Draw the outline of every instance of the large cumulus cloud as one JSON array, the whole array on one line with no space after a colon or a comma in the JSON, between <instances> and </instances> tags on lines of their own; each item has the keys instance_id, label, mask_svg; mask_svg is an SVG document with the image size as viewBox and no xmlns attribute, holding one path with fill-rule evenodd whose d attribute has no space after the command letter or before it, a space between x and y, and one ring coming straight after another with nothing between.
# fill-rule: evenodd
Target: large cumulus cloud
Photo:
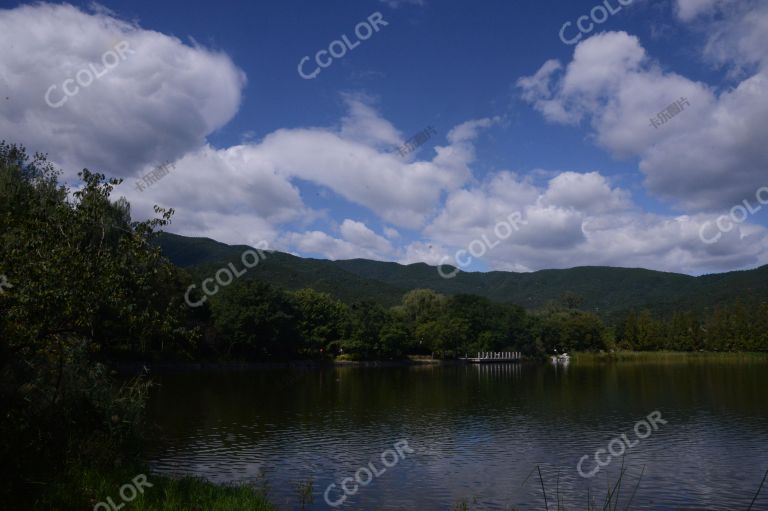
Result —
<instances>
[{"instance_id":1,"label":"large cumulus cloud","mask_svg":"<svg viewBox=\"0 0 768 511\"><path fill-rule=\"evenodd\" d=\"M736 66L736 74L747 73L732 87L719 89L664 69L648 54L637 37L623 32L608 32L591 37L578 45L570 62L564 65L555 59L545 62L537 72L518 81L522 97L533 105L548 120L555 123L575 125L587 124L596 143L620 157L639 157L639 169L644 173L648 189L683 209L699 211L724 209L755 195L755 190L766 184L768 163L768 133L763 128L768 112L768 69L765 58L768 41L768 3L748 0L741 2L718 1L698 2L679 0L678 16L684 21L707 27L705 47L701 57L711 63ZM687 105L684 111L662 126L654 127L649 120L671 104L684 98Z\"/></svg>"},{"instance_id":2,"label":"large cumulus cloud","mask_svg":"<svg viewBox=\"0 0 768 511\"><path fill-rule=\"evenodd\" d=\"M441 262L455 266L467 265L468 257L473 256L468 271L480 267L513 271L528 271L549 268L566 268L584 265L600 265L647 268L696 274L768 264L768 229L749 223L736 226L716 243L708 244L701 240L702 227L711 228L717 215L705 214L670 216L645 212L631 200L629 192L611 185L607 178L596 172L585 173L561 172L543 185L536 186L528 179L509 172L501 172L490 177L482 183L450 194L442 211L423 231L424 239L406 246L401 260L407 263L423 261L433 264ZM505 229L495 230L498 224L504 222L511 224L510 219L520 218L516 229L507 238ZM458 258L456 252L464 250Z\"/></svg>"},{"instance_id":3,"label":"large cumulus cloud","mask_svg":"<svg viewBox=\"0 0 768 511\"><path fill-rule=\"evenodd\" d=\"M553 122L575 125L587 123L596 142L616 154L639 158L649 189L690 210L678 216L646 213L629 193L600 172L551 171L547 182L536 181L536 175L493 169L478 180L476 140L499 124L500 118L469 119L404 158L393 152L404 141L402 132L379 112L375 100L364 94L342 93L345 110L334 124L275 129L262 138L229 147L213 147L206 137L229 121L239 109L245 76L227 55L121 20L104 9L89 13L68 5L39 4L0 11L0 86L0 133L37 150L44 150L72 176L84 166L128 179L116 191L130 200L135 218L151 217L153 204L177 209L173 232L254 245L266 240L272 248L335 259L359 257L435 264L484 236L493 237L495 225L514 214L524 221L511 237L484 254L478 264L491 269L525 270L593 264L643 267L693 273L746 267L767 263L767 229L748 222L737 226L711 245L700 241L700 230L717 215L707 211L751 197L765 175L768 145L760 121L768 117L760 34L752 28L768 18L744 16L746 5L761 14L752 1L733 11L728 0L715 0L697 5L679 0L679 18L690 24L730 24L745 29L736 36L714 29L703 56L715 65L727 65L733 77L747 72L730 88L719 90L660 68L636 38L624 33L604 33L580 43L570 63L548 61L534 74L518 81L525 98ZM46 105L45 91L84 70L124 40L133 51L112 70L56 108ZM650 128L648 117L683 95L692 106L661 129ZM175 169L152 187L133 187L137 178L167 159L175 162ZM302 196L309 188L332 198L321 205ZM741 58L724 64L723 55L740 54Z\"/></svg>"},{"instance_id":4,"label":"large cumulus cloud","mask_svg":"<svg viewBox=\"0 0 768 511\"><path fill-rule=\"evenodd\" d=\"M104 10L89 14L71 5L35 4L0 10L0 85L3 92L0 133L22 140L33 150L46 150L65 170L68 177L84 166L118 176L132 175L144 166L175 159L204 144L206 136L229 121L239 108L246 75L224 54L196 45L190 46L175 38L116 18ZM102 76L85 87L68 83L68 90L80 89L58 108L50 107L65 99L62 89L65 79L75 79L80 70L90 70L92 66ZM102 57L122 42L128 46L117 64L106 73ZM90 80L84 72L79 81L84 84ZM46 102L45 96L51 86L56 86ZM112 65L112 57L105 61Z\"/></svg>"}]
</instances>

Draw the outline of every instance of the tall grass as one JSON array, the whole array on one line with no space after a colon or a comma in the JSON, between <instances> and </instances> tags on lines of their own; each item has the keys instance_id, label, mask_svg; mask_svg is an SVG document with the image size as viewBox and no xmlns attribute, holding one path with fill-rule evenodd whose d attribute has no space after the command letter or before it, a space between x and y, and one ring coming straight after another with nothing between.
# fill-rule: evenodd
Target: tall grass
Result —
<instances>
[{"instance_id":1,"label":"tall grass","mask_svg":"<svg viewBox=\"0 0 768 511\"><path fill-rule=\"evenodd\" d=\"M729 363L763 363L768 361L768 353L746 352L682 352L660 351L647 352L627 351L618 351L614 352L594 353L572 353L572 361L581 364L612 362L649 362L662 364L666 363L677 364L692 361L705 361Z\"/></svg>"},{"instance_id":2,"label":"tall grass","mask_svg":"<svg viewBox=\"0 0 768 511\"><path fill-rule=\"evenodd\" d=\"M149 474L147 481L153 485L122 509L133 511L278 511L277 507L268 502L264 491L248 486L219 486L201 479L189 477L178 479ZM142 473L141 468L133 467L107 473L90 469L72 470L65 480L43 494L33 509L51 509L64 511L91 509L99 502L105 502L109 496L119 508L121 501L118 493L121 486L130 483L135 476ZM630 511L645 471L645 466L636 481L632 482L625 477L628 470L623 463L617 480L600 499L587 490L585 511ZM542 495L542 511L565 511L564 499L560 492L558 471L555 494L548 494L541 470L537 464L520 487L537 471ZM302 508L312 503L313 484L308 482L297 485ZM470 511L477 502L477 498L470 501L462 500L454 505L453 511ZM767 470L746 511L751 511L760 494L768 477ZM628 497L622 498L622 490L632 490Z\"/></svg>"},{"instance_id":3,"label":"tall grass","mask_svg":"<svg viewBox=\"0 0 768 511\"><path fill-rule=\"evenodd\" d=\"M587 488L586 503L585 511L630 511L632 504L645 472L644 465L634 485L625 477L628 470L624 465L624 457L622 463L618 479L612 486L608 486L605 496L599 499ZM559 478L559 469L557 474L555 494L547 494L545 482L538 464L531 471L520 486L522 488L533 474L537 472L541 491L542 500L540 509L544 511L566 511L563 497L560 493ZM755 503L760 495L768 476L768 470L766 470L761 482L746 511L752 511ZM471 511L472 507L466 499L454 504L453 511ZM623 485L633 489L628 499L625 498L623 504L620 504L622 489ZM734 503L733 508L745 509L741 506ZM574 511L578 511L580 508L567 508ZM513 506L509 511L518 511ZM472 503L477 503L476 498Z\"/></svg>"},{"instance_id":4,"label":"tall grass","mask_svg":"<svg viewBox=\"0 0 768 511\"><path fill-rule=\"evenodd\" d=\"M142 488L143 492L122 509L129 511L277 511L276 507L269 503L262 491L248 486L219 486L201 479L188 477L177 479L149 474L145 467L119 469L109 473L88 468L72 469L64 480L56 485L43 495L33 508L38 509L53 509L63 511L93 509L96 504L111 498L118 508L122 502L119 493L121 486L131 483L132 479L140 473L147 474L147 481L154 486Z\"/></svg>"}]
</instances>

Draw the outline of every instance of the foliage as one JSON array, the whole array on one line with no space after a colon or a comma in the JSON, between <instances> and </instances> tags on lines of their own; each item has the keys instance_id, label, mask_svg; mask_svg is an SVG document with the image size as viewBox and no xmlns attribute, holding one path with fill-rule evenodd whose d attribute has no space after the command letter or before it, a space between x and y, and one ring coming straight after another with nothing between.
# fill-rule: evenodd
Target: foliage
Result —
<instances>
[{"instance_id":1,"label":"foliage","mask_svg":"<svg viewBox=\"0 0 768 511\"><path fill-rule=\"evenodd\" d=\"M723 304L708 314L698 315L688 311L676 311L666 317L658 317L645 310L638 313L630 311L621 318L616 327L616 334L618 346L624 349L643 351L663 350L676 351L712 351L719 352L742 351L763 352L768 351L768 303L746 303L738 301L731 304Z\"/></svg>"},{"instance_id":2,"label":"foliage","mask_svg":"<svg viewBox=\"0 0 768 511\"><path fill-rule=\"evenodd\" d=\"M198 478L187 477L178 479L156 475L148 475L146 485L142 485L141 491L134 500L127 504L123 503L119 496L119 490L123 485L128 484L139 474L149 474L148 468L137 465L131 465L107 471L78 466L72 467L61 481L57 482L51 490L39 498L35 505L35 509L79 510L93 509L96 504L111 498L119 509L123 504L125 510L138 511L187 511L191 510L222 511L277 511L275 507L268 502L264 491L246 486L220 486Z\"/></svg>"},{"instance_id":3,"label":"foliage","mask_svg":"<svg viewBox=\"0 0 768 511\"><path fill-rule=\"evenodd\" d=\"M453 279L441 278L435 267L420 263L407 265L361 259L333 261L306 259L279 252L270 252L270 258L243 278L257 278L287 290L310 288L330 294L348 304L368 300L374 301L386 307L398 306L404 294L416 289L428 289L443 295L471 294L484 297L498 303L514 303L531 310L542 309L552 302L567 308L595 312L611 324L617 315L632 309L648 309L656 316L671 310L691 311L700 314L710 312L721 303L731 303L741 298L756 303L768 300L768 265L752 270L697 277L635 268L587 267L519 273L501 271L460 273ZM219 268L224 263L237 260L245 247L227 245L205 238L190 238L163 232L156 242L176 265L191 269L212 264Z\"/></svg>"},{"instance_id":4,"label":"foliage","mask_svg":"<svg viewBox=\"0 0 768 511\"><path fill-rule=\"evenodd\" d=\"M224 289L212 302L213 321L222 342L226 344L226 352L227 356L258 358L286 358L298 350L300 336L295 323L299 312L293 300L284 292L258 280L239 280Z\"/></svg>"},{"instance_id":5,"label":"foliage","mask_svg":"<svg viewBox=\"0 0 768 511\"><path fill-rule=\"evenodd\" d=\"M0 143L0 271L13 286L0 293L0 422L0 459L5 477L0 484L0 493L33 491L32 481L44 480L59 471L64 460L85 451L88 444L101 443L102 452L115 452L118 447L125 446L138 435L148 383L142 379L120 386L105 363L119 353L161 351L172 345L175 352L193 348L194 335L186 329L180 279L176 270L151 243L155 228L168 224L173 211L156 210L162 217L150 221L131 224L128 204L124 201L110 202L110 193L119 182L84 169L80 174L84 186L74 192L58 184L58 173L42 154L29 157L23 147Z\"/></svg>"},{"instance_id":6,"label":"foliage","mask_svg":"<svg viewBox=\"0 0 768 511\"><path fill-rule=\"evenodd\" d=\"M298 329L304 343L303 353L313 358L324 355L331 342L344 338L349 319L349 312L348 307L328 294L315 291L311 289L303 289L292 294L298 313Z\"/></svg>"},{"instance_id":7,"label":"foliage","mask_svg":"<svg viewBox=\"0 0 768 511\"><path fill-rule=\"evenodd\" d=\"M608 349L608 331L602 321L594 314L573 309L549 309L538 314L535 328L538 339L546 352L595 351Z\"/></svg>"},{"instance_id":8,"label":"foliage","mask_svg":"<svg viewBox=\"0 0 768 511\"><path fill-rule=\"evenodd\" d=\"M477 352L513 349L534 357L558 350L645 350L768 351L768 266L749 271L697 277L635 269L593 267L543 271L526 274L499 272L471 274L461 273L449 280L440 278L434 268L423 264L407 265L363 260L341 261L317 261L271 251L269 259L244 278L256 278L284 290L310 288L324 297L320 309L334 302L343 325L331 325L310 307L312 294L302 299L310 320L300 320L299 355L316 357L322 343L335 354L341 348L354 359L394 357L401 353L449 357ZM239 256L241 249L212 241L164 234L158 239L165 251L184 252L183 247L192 247L195 257L184 256L183 263L191 265ZM401 323L402 328L386 328L386 342L382 343L381 333L386 321ZM377 304L380 308L367 324ZM310 324L319 324L317 332Z\"/></svg>"}]
</instances>

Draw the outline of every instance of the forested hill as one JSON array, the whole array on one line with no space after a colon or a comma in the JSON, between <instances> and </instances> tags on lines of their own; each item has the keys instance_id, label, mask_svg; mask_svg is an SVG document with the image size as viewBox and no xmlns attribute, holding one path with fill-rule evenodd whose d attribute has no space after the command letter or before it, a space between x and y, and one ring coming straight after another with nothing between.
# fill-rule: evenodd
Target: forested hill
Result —
<instances>
[{"instance_id":1,"label":"forested hill","mask_svg":"<svg viewBox=\"0 0 768 511\"><path fill-rule=\"evenodd\" d=\"M562 299L565 294L580 302L579 308L595 311L603 315L630 309L648 309L662 313L671 309L702 310L737 301L768 301L768 265L752 270L696 277L650 270L606 267L581 267L563 270L545 270L529 273L500 272L461 272L453 279L443 279L434 267L421 263L408 265L360 259L337 261L302 258L279 252L270 252L266 260L248 272L243 278L256 277L288 290L308 288L329 293L347 302L369 299L387 306L398 304L403 294L412 289L428 288L443 294L474 294L500 302L517 304L532 310ZM176 265L187 269L196 275L203 276L228 262L238 262L246 246L231 246L206 238L195 238L163 233L158 241L165 255Z\"/></svg>"}]
</instances>

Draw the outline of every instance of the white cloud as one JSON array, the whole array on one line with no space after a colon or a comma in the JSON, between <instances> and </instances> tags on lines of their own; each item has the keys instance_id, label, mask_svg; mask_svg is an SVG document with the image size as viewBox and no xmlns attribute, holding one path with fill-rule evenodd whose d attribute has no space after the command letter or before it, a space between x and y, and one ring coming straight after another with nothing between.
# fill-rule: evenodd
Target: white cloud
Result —
<instances>
[{"instance_id":1,"label":"white cloud","mask_svg":"<svg viewBox=\"0 0 768 511\"><path fill-rule=\"evenodd\" d=\"M342 236L345 240L361 248L370 250L376 253L384 255L388 254L392 252L392 245L388 240L378 235L361 222L354 221L350 219L345 219L340 228Z\"/></svg>"},{"instance_id":2,"label":"white cloud","mask_svg":"<svg viewBox=\"0 0 768 511\"><path fill-rule=\"evenodd\" d=\"M250 142L224 149L217 149L207 146L187 154L175 163L176 169L161 181L141 192L134 189L134 179L127 180L115 193L128 197L135 217L152 216L152 205L157 204L177 209L175 231L184 234L202 233L207 236L217 235L221 241L231 242L250 230L244 225L250 221L258 236L269 236L268 242L281 245L288 250L301 250L312 247L334 259L347 256L383 258L394 253L391 242L353 219L346 219L341 226L342 239L319 235L317 231L280 236L286 225L298 223L306 225L323 218L324 213L306 208L295 181L299 179L330 189L351 202L364 206L389 223L410 228L421 228L440 206L441 194L461 187L472 176L468 165L475 155L471 141L482 127L490 125L491 121L472 121L456 128L461 134L454 144L438 147L438 154L433 161L409 162L374 147L387 136L360 136L360 132L348 133L349 126L363 124L374 127L377 133L395 133L395 129L361 98L347 95L348 113L341 123L341 127L282 129L268 135L263 140ZM226 214L234 217L232 231L226 234ZM396 230L390 227L383 232L391 239L400 235Z\"/></svg>"},{"instance_id":3,"label":"white cloud","mask_svg":"<svg viewBox=\"0 0 768 511\"><path fill-rule=\"evenodd\" d=\"M410 243L406 246L400 261L403 264L424 263L435 266L440 265L446 259L450 259L452 252L449 248L431 243L420 241ZM456 265L455 261L451 260L447 264Z\"/></svg>"},{"instance_id":4,"label":"white cloud","mask_svg":"<svg viewBox=\"0 0 768 511\"><path fill-rule=\"evenodd\" d=\"M480 130L491 126L499 122L500 118L496 117L494 118L488 118L470 121L468 121L450 130L447 136L448 139L451 144L459 144L473 141L477 137Z\"/></svg>"},{"instance_id":5,"label":"white cloud","mask_svg":"<svg viewBox=\"0 0 768 511\"><path fill-rule=\"evenodd\" d=\"M549 186L543 198L546 203L560 207L571 208L589 213L598 213L624 210L631 207L629 193L620 189L611 189L608 183L603 176L596 172L583 174L572 172L563 172L550 181Z\"/></svg>"},{"instance_id":6,"label":"white cloud","mask_svg":"<svg viewBox=\"0 0 768 511\"><path fill-rule=\"evenodd\" d=\"M342 120L342 126L340 132L342 138L373 147L389 149L394 146L398 146L403 142L401 133L388 121L382 118L370 104L371 99L365 96L346 93L342 95L349 112Z\"/></svg>"},{"instance_id":7,"label":"white cloud","mask_svg":"<svg viewBox=\"0 0 768 511\"><path fill-rule=\"evenodd\" d=\"M716 221L717 215L698 215L674 217L645 213L632 203L628 191L610 187L603 176L595 172L583 174L564 172L552 178L546 187L540 188L506 171L473 188L455 191L447 198L445 208L423 232L424 238L405 247L400 262L409 263L420 261L436 264L448 256L448 264L457 265L456 250L466 250L475 239L482 241L488 250L480 257L488 268L497 270L526 271L550 268L566 268L584 265L601 265L648 268L665 271L701 273L751 267L768 263L768 229L748 223L738 225L716 244L705 244L699 235L705 223ZM495 227L517 213L525 221L506 239L498 236ZM710 223L705 234L712 237ZM468 254L462 254L462 263Z\"/></svg>"},{"instance_id":8,"label":"white cloud","mask_svg":"<svg viewBox=\"0 0 768 511\"><path fill-rule=\"evenodd\" d=\"M176 209L174 231L181 234L209 236L228 243L268 241L274 245L284 239L301 247L322 246L328 254L380 257L393 251L390 242L351 218L342 225L342 240L312 233L281 235L285 230L306 227L327 213L305 207L296 181L309 181L369 210L394 227L421 228L436 211L445 192L458 189L473 176L469 166L474 157L473 139L492 120L473 120L452 130L449 143L436 147L432 160L400 159L389 151L403 142L400 132L378 113L370 98L361 94L342 94L347 114L334 126L275 130L264 138L221 149L210 147L205 137L229 121L239 108L245 76L227 56L121 20L97 5L91 14L69 5L38 4L0 11L0 84L10 91L0 114L0 130L34 151L46 151L70 179L83 166L127 181L115 191L130 200L135 218L153 217L153 204ZM64 81L102 58L103 53L124 40L131 51L115 67L55 109L45 102L45 93L54 84L59 92ZM135 181L159 163L171 160L177 168L145 191L134 190ZM386 235L397 236L392 227Z\"/></svg>"},{"instance_id":9,"label":"white cloud","mask_svg":"<svg viewBox=\"0 0 768 511\"><path fill-rule=\"evenodd\" d=\"M0 131L25 142L29 149L46 151L63 167L70 178L84 166L113 175L130 175L145 166L180 157L203 144L206 136L229 121L238 110L246 77L226 55L198 46L187 46L177 39L115 18L103 8L90 15L70 5L34 4L0 11L0 87L7 91L0 120ZM102 77L83 87L58 108L50 107L44 98L50 86L57 86L48 97L53 105L64 99L63 82L92 66ZM122 41L128 42L128 49L115 67L105 73L102 56ZM89 83L88 73L84 72L79 83ZM105 61L112 64L111 56Z\"/></svg>"},{"instance_id":10,"label":"white cloud","mask_svg":"<svg viewBox=\"0 0 768 511\"><path fill-rule=\"evenodd\" d=\"M624 33L603 33L580 43L567 66L550 59L533 75L518 80L524 97L551 122L570 124L588 123L594 140L614 154L638 157L649 189L699 213L677 217L643 213L626 190L616 187L600 173L533 171L529 179L508 171L491 173L479 182L474 177L475 142L482 132L500 122L499 118L474 119L455 126L425 159L395 157L390 151L403 142L401 132L379 112L371 98L361 94L342 94L347 113L334 125L278 129L258 141L248 135L240 145L214 149L205 138L237 114L246 77L226 55L117 19L112 11L96 6L90 14L68 5L38 4L0 11L0 84L10 91L0 114L0 129L34 150L45 150L71 174L84 166L128 179L116 192L130 199L135 218L151 216L154 203L177 210L172 231L236 244L266 241L274 248L335 259L364 258L436 264L483 235L493 240L495 226L515 213L525 220L518 231L483 257L490 269L526 270L593 264L632 266L696 273L746 267L768 262L768 229L743 223L710 246L699 239L700 227L717 216L703 210L737 204L763 186L768 160L768 146L763 125L768 115L768 75L764 69L767 4L707 1L705 5L679 0L678 18L712 28L702 57L742 72L758 66L733 88L721 91L665 70L651 59L637 38ZM135 53L57 109L45 105L45 91L99 60L104 52L124 39ZM373 213L378 232L358 220L311 209L303 201L300 182L309 182ZM133 188L136 178L166 159L174 161L177 169L141 193ZM649 117L684 95L691 106L658 131L649 125ZM549 178L544 186L535 184L532 176ZM404 2L389 0L391 7Z\"/></svg>"},{"instance_id":11,"label":"white cloud","mask_svg":"<svg viewBox=\"0 0 768 511\"><path fill-rule=\"evenodd\" d=\"M550 59L544 63L538 71L534 75L518 79L518 85L522 90L522 96L526 101L533 102L540 101L551 96L553 92L551 89L551 78L554 73L560 71L562 67L561 63L555 59Z\"/></svg>"},{"instance_id":12,"label":"white cloud","mask_svg":"<svg viewBox=\"0 0 768 511\"><path fill-rule=\"evenodd\" d=\"M717 94L706 85L663 70L647 56L638 39L623 32L610 32L591 37L577 46L573 59L563 70L549 61L535 74L518 81L523 97L552 122L571 124L588 121L596 143L619 156L638 156L647 187L656 194L671 200L681 207L697 210L713 210L729 207L754 194L755 190L765 184L765 170L768 166L768 146L763 126L768 114L768 74L762 70L733 89ZM683 97L689 106L666 124L654 129L649 119Z\"/></svg>"},{"instance_id":13,"label":"white cloud","mask_svg":"<svg viewBox=\"0 0 768 511\"><path fill-rule=\"evenodd\" d=\"M424 231L427 236L432 237L438 236L445 243L449 244L453 241L463 242L467 236L478 236L484 233L497 222L512 213L521 211L526 207L537 202L540 196L539 190L525 179L519 180L515 174L501 171L476 187L451 192L446 199L444 208Z\"/></svg>"},{"instance_id":14,"label":"white cloud","mask_svg":"<svg viewBox=\"0 0 768 511\"><path fill-rule=\"evenodd\" d=\"M395 229L390 227L386 227L382 230L386 236L387 237L391 239L399 238L400 237L400 233Z\"/></svg>"},{"instance_id":15,"label":"white cloud","mask_svg":"<svg viewBox=\"0 0 768 511\"><path fill-rule=\"evenodd\" d=\"M294 247L301 252L308 254L318 254L331 260L339 260L359 258L363 258L375 260L388 260L376 251L357 246L355 243L333 237L324 232L315 230L316 231L296 232L289 232L282 236L278 243L291 247Z\"/></svg>"},{"instance_id":16,"label":"white cloud","mask_svg":"<svg viewBox=\"0 0 768 511\"><path fill-rule=\"evenodd\" d=\"M754 72L755 65L765 70L768 66L768 11L768 3L763 0L719 0L717 15L696 26L705 34L706 42L703 52L705 58L716 64L730 69L732 76L744 76Z\"/></svg>"},{"instance_id":17,"label":"white cloud","mask_svg":"<svg viewBox=\"0 0 768 511\"><path fill-rule=\"evenodd\" d=\"M724 4L729 2L732 0L677 0L677 14L680 19L684 21L691 21L697 17L711 12L716 8L718 4Z\"/></svg>"},{"instance_id":18,"label":"white cloud","mask_svg":"<svg viewBox=\"0 0 768 511\"><path fill-rule=\"evenodd\" d=\"M430 161L405 161L388 152L382 152L371 146L378 138L365 137L366 144L357 135L350 137L343 126L339 132L329 128L283 129L270 134L261 142L243 146L243 150L272 168L276 174L292 179L299 178L331 189L349 201L365 206L389 223L408 228L420 228L438 205L442 192L459 188L472 176L469 164L474 160L474 150L470 138L477 135L478 128L489 123L480 119L478 126L450 145L436 147L437 155ZM359 98L348 99L353 117L363 111L368 125L384 126L389 123L379 119L367 105L361 105Z\"/></svg>"},{"instance_id":19,"label":"white cloud","mask_svg":"<svg viewBox=\"0 0 768 511\"><path fill-rule=\"evenodd\" d=\"M224 150L216 150L207 146L176 161L174 169L159 181L141 190L135 186L137 179L126 179L115 191L115 196L124 196L130 201L134 218L145 218L153 216L153 204L176 209L173 231L181 234L206 236L228 243L243 243L245 238L254 243L262 240L275 241L278 225L296 220L317 218L319 214L305 207L298 189L284 177L278 175L269 167L239 146Z\"/></svg>"}]
</instances>

